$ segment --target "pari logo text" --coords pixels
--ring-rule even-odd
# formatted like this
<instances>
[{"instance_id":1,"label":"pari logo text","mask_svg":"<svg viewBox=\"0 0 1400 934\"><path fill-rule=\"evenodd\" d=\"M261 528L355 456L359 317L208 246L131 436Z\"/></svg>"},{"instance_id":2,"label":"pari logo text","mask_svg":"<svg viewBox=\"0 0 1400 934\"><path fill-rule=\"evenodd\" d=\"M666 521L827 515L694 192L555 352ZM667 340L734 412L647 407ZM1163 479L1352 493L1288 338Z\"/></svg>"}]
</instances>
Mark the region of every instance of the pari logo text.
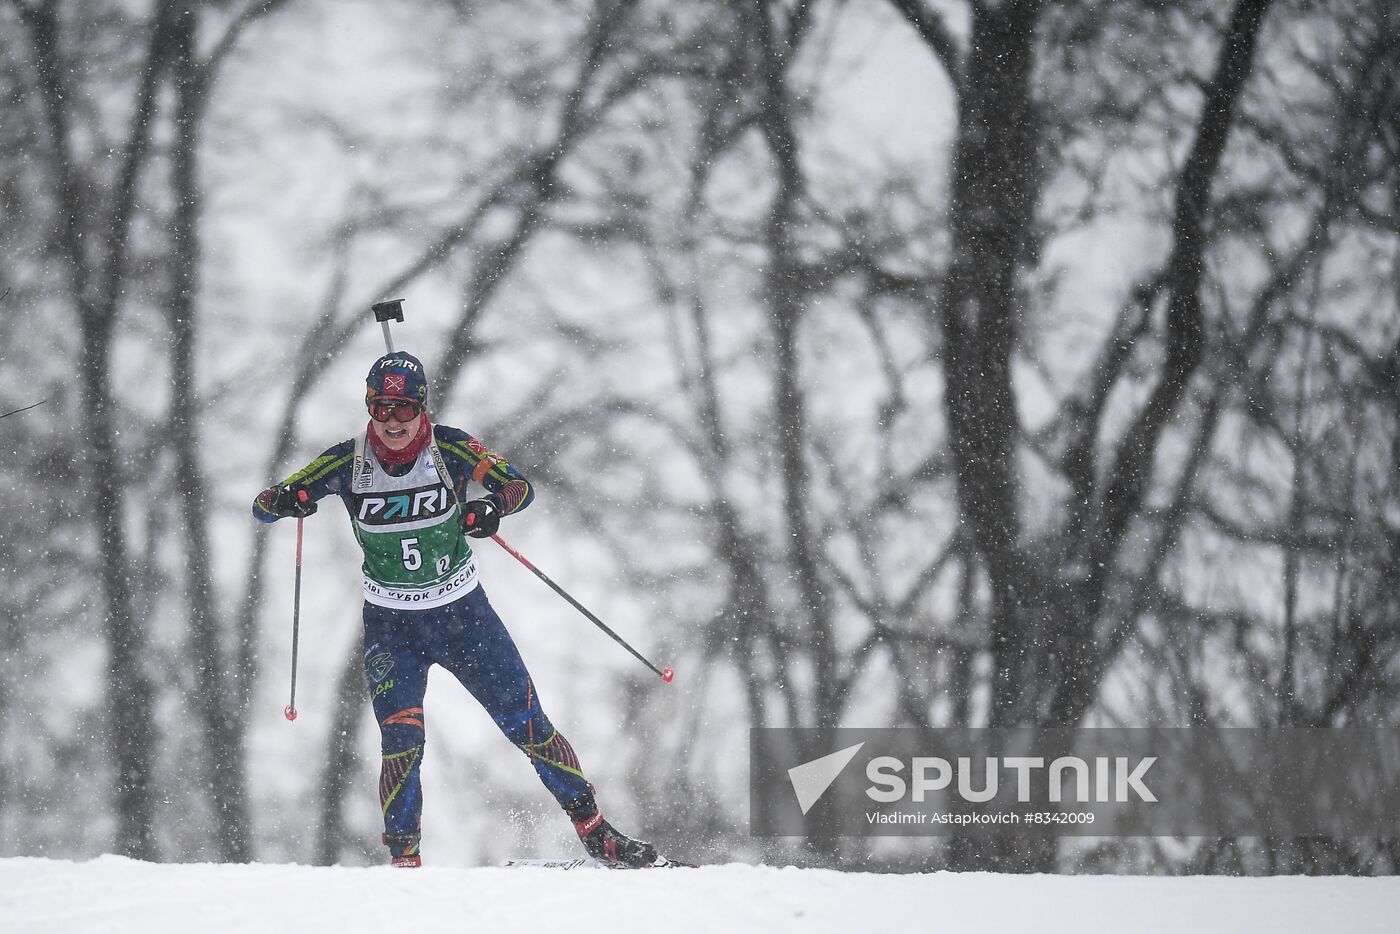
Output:
<instances>
[{"instance_id":1,"label":"pari logo text","mask_svg":"<svg viewBox=\"0 0 1400 934\"><path fill-rule=\"evenodd\" d=\"M386 495L365 495L357 497L358 501L357 517L361 523L368 525L383 524L436 517L449 511L453 504L448 488L438 485Z\"/></svg>"},{"instance_id":2,"label":"pari logo text","mask_svg":"<svg viewBox=\"0 0 1400 934\"><path fill-rule=\"evenodd\" d=\"M1159 800L1144 779L1158 757L1059 757L1052 760L1034 756L966 757L913 756L907 759L885 755L867 759L865 797L882 805L905 801L922 804L929 796L952 795L971 803L987 803L1014 791L1016 802L1031 802L1033 786L1039 781L1049 803L1126 803L1134 801L1149 803ZM804 816L816 804L865 744L860 743L787 770L795 795Z\"/></svg>"}]
</instances>

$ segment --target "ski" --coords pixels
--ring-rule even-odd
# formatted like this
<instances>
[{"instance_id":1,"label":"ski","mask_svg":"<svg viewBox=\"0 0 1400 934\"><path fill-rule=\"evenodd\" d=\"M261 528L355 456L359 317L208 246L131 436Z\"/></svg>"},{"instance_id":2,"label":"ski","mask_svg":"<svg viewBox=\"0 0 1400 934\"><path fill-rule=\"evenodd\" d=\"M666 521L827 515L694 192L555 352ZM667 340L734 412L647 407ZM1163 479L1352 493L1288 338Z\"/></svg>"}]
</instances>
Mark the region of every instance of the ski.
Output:
<instances>
[{"instance_id":1,"label":"ski","mask_svg":"<svg viewBox=\"0 0 1400 934\"><path fill-rule=\"evenodd\" d=\"M580 869L603 869L604 867L589 857L582 857L570 859L518 858L507 859L500 868L543 868L567 870Z\"/></svg>"},{"instance_id":2,"label":"ski","mask_svg":"<svg viewBox=\"0 0 1400 934\"><path fill-rule=\"evenodd\" d=\"M568 859L522 858L510 858L501 864L501 868L542 868L566 870L583 869L614 869L588 856ZM694 864L678 862L659 855L651 865L643 868L653 869L660 868L699 868Z\"/></svg>"}]
</instances>

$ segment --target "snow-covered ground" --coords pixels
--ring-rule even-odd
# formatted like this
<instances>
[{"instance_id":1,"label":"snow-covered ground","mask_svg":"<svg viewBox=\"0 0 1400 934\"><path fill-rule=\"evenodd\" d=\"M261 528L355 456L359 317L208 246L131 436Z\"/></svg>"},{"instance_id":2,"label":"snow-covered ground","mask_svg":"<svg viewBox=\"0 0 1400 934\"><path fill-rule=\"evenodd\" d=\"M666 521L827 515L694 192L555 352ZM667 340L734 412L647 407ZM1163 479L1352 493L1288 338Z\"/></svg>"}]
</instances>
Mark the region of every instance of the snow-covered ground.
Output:
<instances>
[{"instance_id":1,"label":"snow-covered ground","mask_svg":"<svg viewBox=\"0 0 1400 934\"><path fill-rule=\"evenodd\" d=\"M970 874L886 875L740 865L638 872L498 868L404 870L273 865L157 865L104 856L88 863L22 858L0 859L0 933L88 934L92 932L210 934L355 934L359 932L567 932L571 934L616 934L635 931L780 934L787 931L875 932L1122 932L1357 934L1400 931L1400 878L1029 876Z\"/></svg>"}]
</instances>

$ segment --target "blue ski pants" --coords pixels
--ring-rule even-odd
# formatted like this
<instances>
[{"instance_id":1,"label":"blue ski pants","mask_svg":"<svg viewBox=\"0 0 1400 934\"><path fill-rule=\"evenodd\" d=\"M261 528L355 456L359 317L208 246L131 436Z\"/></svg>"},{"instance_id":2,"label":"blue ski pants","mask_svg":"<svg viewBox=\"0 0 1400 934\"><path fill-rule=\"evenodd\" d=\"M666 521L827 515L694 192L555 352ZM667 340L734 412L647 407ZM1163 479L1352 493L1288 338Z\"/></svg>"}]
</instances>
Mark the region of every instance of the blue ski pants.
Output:
<instances>
[{"instance_id":1,"label":"blue ski pants","mask_svg":"<svg viewBox=\"0 0 1400 934\"><path fill-rule=\"evenodd\" d=\"M420 828L422 805L420 770L424 748L424 701L429 667L436 663L451 672L487 711L506 737L527 755L545 786L564 807L589 796L589 786L570 744L553 726L542 709L532 681L517 648L481 586L450 604L429 609L390 609L368 603L364 605L364 661L373 708L381 730L382 756L380 794L386 837L416 837Z\"/></svg>"}]
</instances>

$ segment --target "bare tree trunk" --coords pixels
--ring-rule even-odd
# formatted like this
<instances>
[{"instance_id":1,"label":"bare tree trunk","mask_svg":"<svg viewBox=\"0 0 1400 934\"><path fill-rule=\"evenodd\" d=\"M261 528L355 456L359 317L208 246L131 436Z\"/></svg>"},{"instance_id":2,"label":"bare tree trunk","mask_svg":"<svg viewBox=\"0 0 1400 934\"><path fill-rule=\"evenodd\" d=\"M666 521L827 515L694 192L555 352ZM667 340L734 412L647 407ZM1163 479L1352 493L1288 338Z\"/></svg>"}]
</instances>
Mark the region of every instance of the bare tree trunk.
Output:
<instances>
[{"instance_id":1,"label":"bare tree trunk","mask_svg":"<svg viewBox=\"0 0 1400 934\"><path fill-rule=\"evenodd\" d=\"M106 740L115 769L114 806L117 815L116 848L120 853L143 859L157 858L153 821L155 797L152 781L154 687L144 667L142 632L133 612L132 573L123 519L125 491L116 443L116 407L110 391L110 354L121 288L127 273L127 259L137 180L146 163L155 109L155 88L168 59L163 44L170 8L163 4L151 22L150 39L119 173L110 200L99 198L94 179L86 175L72 150L72 108L75 97L61 45L57 4L52 1L18 8L32 44L49 136L51 166L59 215L56 237L77 309L81 339L80 373L88 487L101 558L99 574L105 606L105 637L108 649ZM94 204L108 208L97 211L100 236L88 237L84 219L92 215Z\"/></svg>"},{"instance_id":2,"label":"bare tree trunk","mask_svg":"<svg viewBox=\"0 0 1400 934\"><path fill-rule=\"evenodd\" d=\"M322 773L314 860L317 865L333 865L337 863L346 835L344 825L344 808L354 764L353 752L357 734L358 714L366 700L365 682L360 645L357 640L352 646L338 681L335 696L335 712L331 728L326 736L325 759Z\"/></svg>"},{"instance_id":3,"label":"bare tree trunk","mask_svg":"<svg viewBox=\"0 0 1400 934\"><path fill-rule=\"evenodd\" d=\"M105 633L109 653L106 692L109 711L107 741L116 770L115 809L118 820L116 847L121 854L152 861L157 855L153 824L154 806L153 769L154 735L151 720L155 690L143 664L144 649L141 628L132 613L131 573L121 513L124 499L111 423L114 406L108 392L110 336L106 327L84 327L81 359L85 434L90 445L88 478L102 553L100 580L107 603Z\"/></svg>"},{"instance_id":4,"label":"bare tree trunk","mask_svg":"<svg viewBox=\"0 0 1400 934\"><path fill-rule=\"evenodd\" d=\"M968 72L960 107L960 128L953 165L950 220L952 261L944 286L942 314L947 380L945 402L961 512L988 572L991 594L992 726L1013 724L1031 717L1023 675L1030 641L1045 639L1046 619L1034 620L1025 610L1031 601L1039 602L1034 573L1019 546L1018 487L1014 455L1019 426L1010 369L1021 305L1017 278L1031 251L1039 177L1037 120L1031 98L1030 77L1040 0L1015 0L1001 5L980 5L974 14Z\"/></svg>"},{"instance_id":5,"label":"bare tree trunk","mask_svg":"<svg viewBox=\"0 0 1400 934\"><path fill-rule=\"evenodd\" d=\"M185 581L197 692L193 700L204 733L202 769L211 794L218 850L221 860L243 862L251 858L246 799L246 773L243 755L244 718L230 686L244 673L228 663L222 642L223 616L214 586L213 559L214 543L209 532L207 482L200 458L200 409L195 378L198 312L201 194L197 178L200 125L208 84L208 73L196 58L197 4L182 2L170 36L174 53L175 117L171 181L173 204L171 257L172 291L167 308L171 345L171 440L176 460L181 517L186 539Z\"/></svg>"},{"instance_id":6,"label":"bare tree trunk","mask_svg":"<svg viewBox=\"0 0 1400 934\"><path fill-rule=\"evenodd\" d=\"M796 244L797 212L804 185L799 159L798 140L792 122L793 103L788 97L785 64L796 52L801 36L801 21L789 21L785 30L777 21L777 4L761 0L752 14L762 85L758 120L774 162L776 189L769 207L765 236L769 262L764 274L764 294L774 333L775 404L782 490L785 538L790 542L788 555L799 599L798 616L806 623L801 638L812 659L815 683L809 705L814 726L835 726L845 702L838 685L836 650L828 591L819 570L819 556L808 519L812 506L804 393L799 383L798 332L805 305L804 279Z\"/></svg>"},{"instance_id":7,"label":"bare tree trunk","mask_svg":"<svg viewBox=\"0 0 1400 934\"><path fill-rule=\"evenodd\" d=\"M1166 357L1161 378L1142 411L1120 441L1102 494L1099 516L1090 534L1078 638L1065 644L1064 670L1051 697L1049 721L1066 726L1078 723L1095 697L1109 658L1098 646L1094 625L1103 606L1115 560L1132 519L1139 513L1153 474L1154 459L1164 431L1204 353L1204 328L1200 297L1211 187L1218 172L1241 91L1250 74L1261 23L1272 0L1240 0L1234 11L1219 54L1215 74L1206 93L1193 146L1178 182L1173 250L1168 262L1166 284L1171 293L1167 309Z\"/></svg>"},{"instance_id":8,"label":"bare tree trunk","mask_svg":"<svg viewBox=\"0 0 1400 934\"><path fill-rule=\"evenodd\" d=\"M1032 241L1041 169L1038 160L1039 126L1032 99L1031 74L1041 0L1014 0L1000 5L980 4L974 10L966 76L960 87L959 129L952 168L950 203L951 262L943 285L941 314L946 379L945 406L960 511L974 549L986 570L990 593L989 651L991 662L990 727L1015 725L1035 718L1028 664L1049 639L1049 620L1031 610L1044 604L1035 569L1021 549L1016 452L1020 428L1011 371L1022 305L1018 278L1035 250ZM1011 871L1050 871L1055 848L1041 840L1014 841L960 836L949 840L948 857L951 868ZM947 52L934 45L932 50L948 62Z\"/></svg>"}]
</instances>

